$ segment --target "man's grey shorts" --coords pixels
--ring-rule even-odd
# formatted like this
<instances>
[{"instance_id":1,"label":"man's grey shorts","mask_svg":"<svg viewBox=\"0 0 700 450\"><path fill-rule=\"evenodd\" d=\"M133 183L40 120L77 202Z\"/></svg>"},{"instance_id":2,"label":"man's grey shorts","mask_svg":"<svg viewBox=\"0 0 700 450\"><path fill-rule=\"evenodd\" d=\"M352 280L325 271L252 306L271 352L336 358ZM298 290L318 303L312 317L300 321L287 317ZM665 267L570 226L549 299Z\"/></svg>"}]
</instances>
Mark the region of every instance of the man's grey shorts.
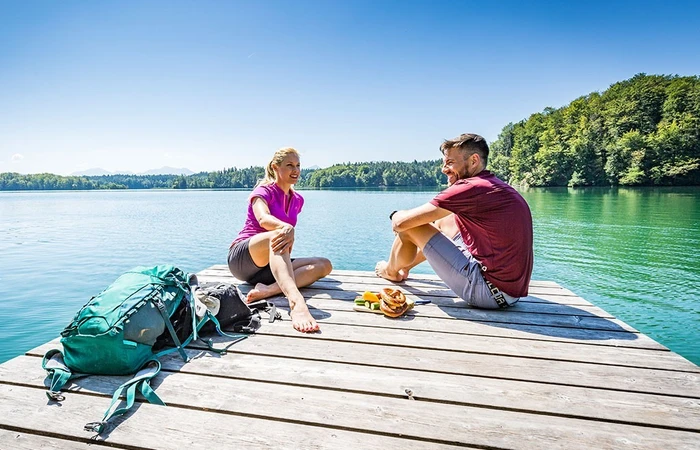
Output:
<instances>
[{"instance_id":1,"label":"man's grey shorts","mask_svg":"<svg viewBox=\"0 0 700 450\"><path fill-rule=\"evenodd\" d=\"M465 247L460 232L451 240L439 231L424 245L423 254L435 272L453 292L473 307L488 309L500 308L481 273L481 265ZM500 291L509 306L515 303L520 299Z\"/></svg>"}]
</instances>

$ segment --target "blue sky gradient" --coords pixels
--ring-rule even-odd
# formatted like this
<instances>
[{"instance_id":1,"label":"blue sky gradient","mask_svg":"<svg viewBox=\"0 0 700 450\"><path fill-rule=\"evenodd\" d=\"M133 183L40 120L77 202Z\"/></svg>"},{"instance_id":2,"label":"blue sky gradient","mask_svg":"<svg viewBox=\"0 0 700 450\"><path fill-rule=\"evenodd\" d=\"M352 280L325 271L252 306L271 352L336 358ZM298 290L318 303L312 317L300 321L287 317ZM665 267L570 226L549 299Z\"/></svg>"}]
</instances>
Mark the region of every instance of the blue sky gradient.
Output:
<instances>
[{"instance_id":1,"label":"blue sky gradient","mask_svg":"<svg viewBox=\"0 0 700 450\"><path fill-rule=\"evenodd\" d=\"M201 171L265 164L274 150L284 145L299 148L304 166L363 161L436 159L440 142L466 131L480 133L492 142L507 123L520 121L548 106L560 107L581 96L639 74L700 75L700 2L592 1L587 2L293 1L0 1L0 172L67 174L89 168L138 172L167 165Z\"/></svg>"}]
</instances>

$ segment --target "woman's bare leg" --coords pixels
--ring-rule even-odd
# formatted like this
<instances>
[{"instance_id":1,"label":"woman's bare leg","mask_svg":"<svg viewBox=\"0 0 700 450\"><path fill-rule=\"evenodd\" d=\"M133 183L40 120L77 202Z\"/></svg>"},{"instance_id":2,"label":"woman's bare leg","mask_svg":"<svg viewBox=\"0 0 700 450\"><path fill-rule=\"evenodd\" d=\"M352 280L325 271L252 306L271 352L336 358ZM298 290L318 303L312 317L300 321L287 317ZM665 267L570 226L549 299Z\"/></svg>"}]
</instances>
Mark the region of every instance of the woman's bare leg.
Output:
<instances>
[{"instance_id":1,"label":"woman's bare leg","mask_svg":"<svg viewBox=\"0 0 700 450\"><path fill-rule=\"evenodd\" d=\"M332 264L327 258L312 257L310 258L296 258L292 263L295 282L297 287L300 288L307 286L320 279L328 275L332 270ZM275 283L268 285L261 283L257 283L254 288L250 290L247 296L247 302L251 302L271 297L283 293L279 285L276 281Z\"/></svg>"},{"instance_id":2,"label":"woman's bare leg","mask_svg":"<svg viewBox=\"0 0 700 450\"><path fill-rule=\"evenodd\" d=\"M281 292L289 301L292 324L295 329L302 332L311 332L316 331L320 328L310 313L303 297L296 284L294 268L288 250L274 252L270 243L276 232L267 232L256 235L250 239L249 250L254 263L260 267L269 264L273 275Z\"/></svg>"},{"instance_id":3,"label":"woman's bare leg","mask_svg":"<svg viewBox=\"0 0 700 450\"><path fill-rule=\"evenodd\" d=\"M302 332L313 332L319 329L318 325L310 313L303 297L296 285L294 277L294 271L288 251L274 252L270 249L270 268L282 292L289 302L292 324L295 329Z\"/></svg>"}]
</instances>

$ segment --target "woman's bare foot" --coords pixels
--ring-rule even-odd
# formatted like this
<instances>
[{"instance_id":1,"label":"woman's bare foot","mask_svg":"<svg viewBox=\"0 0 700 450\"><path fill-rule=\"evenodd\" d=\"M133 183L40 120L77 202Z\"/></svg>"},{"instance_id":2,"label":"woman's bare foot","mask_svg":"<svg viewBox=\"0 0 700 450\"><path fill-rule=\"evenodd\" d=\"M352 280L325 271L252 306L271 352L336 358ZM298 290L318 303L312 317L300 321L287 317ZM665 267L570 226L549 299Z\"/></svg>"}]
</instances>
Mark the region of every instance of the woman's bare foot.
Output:
<instances>
[{"instance_id":1,"label":"woman's bare foot","mask_svg":"<svg viewBox=\"0 0 700 450\"><path fill-rule=\"evenodd\" d=\"M306 305L304 303L303 306L298 306L289 312L291 317L293 327L298 331L307 333L312 332L318 331L320 329L317 323L310 313Z\"/></svg>"},{"instance_id":2,"label":"woman's bare foot","mask_svg":"<svg viewBox=\"0 0 700 450\"><path fill-rule=\"evenodd\" d=\"M253 289L251 289L247 295L246 300L247 303L251 303L259 300L267 298L275 294L271 293L270 286L261 283L257 283Z\"/></svg>"},{"instance_id":3,"label":"woman's bare foot","mask_svg":"<svg viewBox=\"0 0 700 450\"><path fill-rule=\"evenodd\" d=\"M384 261L379 261L375 267L375 271L376 275L380 277L388 280L397 282L402 281L405 279L401 271L391 272L388 269L388 262Z\"/></svg>"}]
</instances>

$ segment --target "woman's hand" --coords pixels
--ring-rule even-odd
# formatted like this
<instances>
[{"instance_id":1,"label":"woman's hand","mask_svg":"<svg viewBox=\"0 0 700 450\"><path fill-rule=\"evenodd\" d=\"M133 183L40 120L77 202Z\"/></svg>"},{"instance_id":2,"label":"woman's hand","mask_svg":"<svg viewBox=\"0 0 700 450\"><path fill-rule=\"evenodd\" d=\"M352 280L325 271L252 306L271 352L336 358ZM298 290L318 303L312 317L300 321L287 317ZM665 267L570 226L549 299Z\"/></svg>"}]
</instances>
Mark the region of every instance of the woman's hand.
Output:
<instances>
[{"instance_id":1,"label":"woman's hand","mask_svg":"<svg viewBox=\"0 0 700 450\"><path fill-rule=\"evenodd\" d=\"M285 250L291 252L294 241L295 232L294 227L288 224L286 224L277 230L277 234L271 239L271 248L274 253L285 251Z\"/></svg>"}]
</instances>

